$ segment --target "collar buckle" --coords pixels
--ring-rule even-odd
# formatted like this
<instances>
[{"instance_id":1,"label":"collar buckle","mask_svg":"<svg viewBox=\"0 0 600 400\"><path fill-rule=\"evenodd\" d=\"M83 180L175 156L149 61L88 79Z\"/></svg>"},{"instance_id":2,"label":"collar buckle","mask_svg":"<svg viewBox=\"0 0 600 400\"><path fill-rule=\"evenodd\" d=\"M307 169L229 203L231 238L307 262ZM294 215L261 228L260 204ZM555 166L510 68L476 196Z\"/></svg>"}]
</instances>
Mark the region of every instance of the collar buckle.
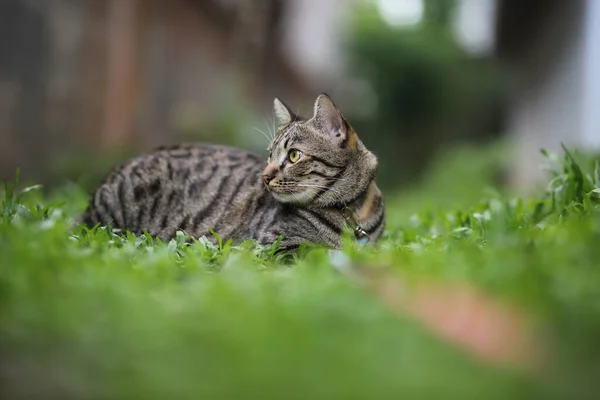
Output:
<instances>
[{"instance_id":1,"label":"collar buckle","mask_svg":"<svg viewBox=\"0 0 600 400\"><path fill-rule=\"evenodd\" d=\"M363 245L369 242L370 238L368 234L362 227L355 219L352 211L345 204L341 211L343 216L346 221L347 225L351 227L353 230L354 235L356 240L359 244Z\"/></svg>"}]
</instances>

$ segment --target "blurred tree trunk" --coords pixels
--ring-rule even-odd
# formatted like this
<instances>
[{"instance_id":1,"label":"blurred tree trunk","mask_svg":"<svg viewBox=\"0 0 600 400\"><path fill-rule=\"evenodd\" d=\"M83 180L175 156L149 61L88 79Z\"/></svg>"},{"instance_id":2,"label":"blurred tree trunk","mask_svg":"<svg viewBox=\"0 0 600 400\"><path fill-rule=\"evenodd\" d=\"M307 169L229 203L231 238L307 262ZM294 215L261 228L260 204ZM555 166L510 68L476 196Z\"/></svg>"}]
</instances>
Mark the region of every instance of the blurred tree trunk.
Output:
<instances>
[{"instance_id":1,"label":"blurred tree trunk","mask_svg":"<svg viewBox=\"0 0 600 400\"><path fill-rule=\"evenodd\" d=\"M91 1L86 8L85 27L82 41L83 45L81 55L82 80L80 84L81 106L81 125L78 130L78 146L96 148L100 146L102 142L101 134L103 129L105 114L106 98L106 63L108 50L105 39L107 28L106 20L107 8L107 2Z\"/></svg>"},{"instance_id":2,"label":"blurred tree trunk","mask_svg":"<svg viewBox=\"0 0 600 400\"><path fill-rule=\"evenodd\" d=\"M269 27L277 23L271 11L277 1L275 0L256 0L252 1L240 2L237 11L237 17L232 37L235 63L242 76L249 98L255 98L260 95L264 65L269 57L269 50L273 51L273 48L267 48Z\"/></svg>"},{"instance_id":3,"label":"blurred tree trunk","mask_svg":"<svg viewBox=\"0 0 600 400\"><path fill-rule=\"evenodd\" d=\"M294 66L289 64L281 49L282 42L281 23L284 16L286 3L281 0L257 0L240 2L238 9L232 37L235 61L239 71L242 75L245 86L245 99L269 99L266 109L260 109L260 112L271 111L271 98L275 96L284 97L290 102L298 102L307 99L310 86L305 81ZM249 105L256 109L256 104Z\"/></svg>"},{"instance_id":4,"label":"blurred tree trunk","mask_svg":"<svg viewBox=\"0 0 600 400\"><path fill-rule=\"evenodd\" d=\"M109 0L107 18L108 29L107 44L108 48L107 61L107 77L104 131L102 137L102 145L110 147L129 142L133 135L133 124L135 117L134 99L136 82L136 31L138 8L138 0Z\"/></svg>"},{"instance_id":5,"label":"blurred tree trunk","mask_svg":"<svg viewBox=\"0 0 600 400\"><path fill-rule=\"evenodd\" d=\"M13 107L10 115L6 115L7 121L0 125L7 125L7 131L0 132L4 137L2 141L10 148L3 151L5 158L1 161L6 170L2 172L3 177L11 177L14 171L15 164L23 166L25 175L42 166L48 156L47 149L52 140L46 133L46 92L48 67L49 63L48 42L49 35L47 22L41 13L30 5L19 0L1 0L0 7L0 79L3 83L0 88L4 90L5 102ZM32 161L24 164L28 157Z\"/></svg>"}]
</instances>

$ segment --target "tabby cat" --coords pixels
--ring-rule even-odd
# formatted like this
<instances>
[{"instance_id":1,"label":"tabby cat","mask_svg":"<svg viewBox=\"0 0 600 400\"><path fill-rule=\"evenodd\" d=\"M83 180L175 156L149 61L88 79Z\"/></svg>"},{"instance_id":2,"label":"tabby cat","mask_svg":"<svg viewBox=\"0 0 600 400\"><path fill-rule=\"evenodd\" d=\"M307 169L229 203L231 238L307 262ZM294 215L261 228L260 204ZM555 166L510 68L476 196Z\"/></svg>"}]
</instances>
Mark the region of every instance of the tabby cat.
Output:
<instances>
[{"instance_id":1,"label":"tabby cat","mask_svg":"<svg viewBox=\"0 0 600 400\"><path fill-rule=\"evenodd\" d=\"M375 156L366 148L328 95L322 93L315 101L313 118L307 119L297 116L280 100L274 99L274 114L278 126L277 134L268 147L269 155L266 167L262 157L235 148L204 144L191 144L160 148L151 153L139 156L114 169L95 192L81 220L88 226L107 225L140 234L145 231L164 240L171 238L180 230L195 237L205 236L212 238L208 227L213 228L222 238L237 241L252 239L263 245L271 244L282 235L281 250L295 250L304 242L322 244L332 247L339 247L343 228L350 226L359 242L377 241L384 229L385 222L383 197L374 180L378 164Z\"/></svg>"}]
</instances>

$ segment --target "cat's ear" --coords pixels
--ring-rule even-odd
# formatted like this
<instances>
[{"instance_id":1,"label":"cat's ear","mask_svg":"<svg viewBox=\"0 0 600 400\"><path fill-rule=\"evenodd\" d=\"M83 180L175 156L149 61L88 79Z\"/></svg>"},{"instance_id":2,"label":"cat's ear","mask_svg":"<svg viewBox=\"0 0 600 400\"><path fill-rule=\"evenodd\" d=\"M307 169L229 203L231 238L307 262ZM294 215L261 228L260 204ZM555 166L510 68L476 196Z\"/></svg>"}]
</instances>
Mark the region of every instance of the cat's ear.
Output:
<instances>
[{"instance_id":1,"label":"cat's ear","mask_svg":"<svg viewBox=\"0 0 600 400\"><path fill-rule=\"evenodd\" d=\"M337 108L330 97L327 94L323 93L316 99L314 106L314 115L313 117L319 125L335 144L342 147L348 138L348 125L340 111Z\"/></svg>"},{"instance_id":2,"label":"cat's ear","mask_svg":"<svg viewBox=\"0 0 600 400\"><path fill-rule=\"evenodd\" d=\"M286 125L294 121L298 118L290 109L286 104L279 99L275 97L273 105L274 106L273 111L276 125L279 127Z\"/></svg>"}]
</instances>

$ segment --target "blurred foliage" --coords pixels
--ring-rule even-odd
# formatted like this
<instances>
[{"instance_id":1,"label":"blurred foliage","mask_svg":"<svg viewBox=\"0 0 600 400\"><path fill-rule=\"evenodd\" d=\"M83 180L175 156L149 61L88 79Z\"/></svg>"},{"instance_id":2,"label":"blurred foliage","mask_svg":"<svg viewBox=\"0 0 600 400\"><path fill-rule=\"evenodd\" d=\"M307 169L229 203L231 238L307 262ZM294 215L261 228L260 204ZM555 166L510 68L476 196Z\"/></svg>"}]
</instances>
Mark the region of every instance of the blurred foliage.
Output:
<instances>
[{"instance_id":1,"label":"blurred foliage","mask_svg":"<svg viewBox=\"0 0 600 400\"><path fill-rule=\"evenodd\" d=\"M114 150L95 151L88 149L81 148L77 150L70 149L66 152L57 156L53 157L49 168L42 173L42 180L46 186L55 188L63 186L70 182L74 183L85 190L89 193L95 190L112 168L133 156L139 151L131 146L125 147L124 146Z\"/></svg>"},{"instance_id":2,"label":"blurred foliage","mask_svg":"<svg viewBox=\"0 0 600 400\"><path fill-rule=\"evenodd\" d=\"M221 92L214 101L209 110L205 110L207 117L199 121L195 114L197 110L193 107L188 118L179 118L176 124L177 142L197 142L214 143L257 150L262 150L266 148L264 135L251 127L256 125L255 117L248 106L242 101L243 97L240 93L238 88L232 88L238 80L232 77L230 85L221 88Z\"/></svg>"},{"instance_id":3,"label":"blurred foliage","mask_svg":"<svg viewBox=\"0 0 600 400\"><path fill-rule=\"evenodd\" d=\"M511 147L506 143L492 143L488 145L455 146L449 147L442 153L436 156L422 174L422 180L416 183L388 191L388 215L394 220L407 219L417 211L436 214L447 210L462 209L488 197L507 196L512 194L505 185L506 173L510 161Z\"/></svg>"},{"instance_id":4,"label":"blurred foliage","mask_svg":"<svg viewBox=\"0 0 600 400\"><path fill-rule=\"evenodd\" d=\"M504 96L503 75L492 58L470 56L456 43L450 30L450 21L454 2L443 0L427 0L423 19L418 25L407 27L391 26L383 20L374 2L360 2L355 12L352 27L352 38L348 44L350 68L352 75L367 82L375 95L366 97L376 103L372 115L349 115L355 128L368 147L376 152L381 161L380 180L384 187L414 181L436 151L444 149L449 143L468 140L482 141L501 134ZM362 96L355 107L368 106Z\"/></svg>"}]
</instances>

